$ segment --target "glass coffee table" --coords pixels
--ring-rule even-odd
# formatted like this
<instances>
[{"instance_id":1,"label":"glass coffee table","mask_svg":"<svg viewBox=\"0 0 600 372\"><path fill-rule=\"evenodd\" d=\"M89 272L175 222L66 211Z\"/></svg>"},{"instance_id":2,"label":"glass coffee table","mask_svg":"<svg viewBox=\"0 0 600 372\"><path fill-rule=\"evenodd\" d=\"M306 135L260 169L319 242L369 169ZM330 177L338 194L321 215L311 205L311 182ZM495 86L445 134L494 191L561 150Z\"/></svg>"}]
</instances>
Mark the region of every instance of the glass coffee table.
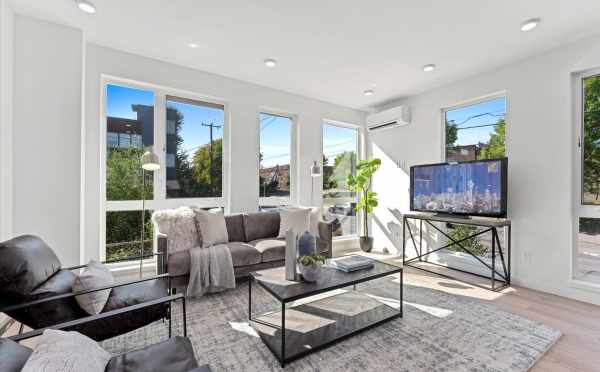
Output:
<instances>
[{"instance_id":1,"label":"glass coffee table","mask_svg":"<svg viewBox=\"0 0 600 372\"><path fill-rule=\"evenodd\" d=\"M285 281L285 267L263 270L250 273L249 288L249 319L252 326L283 367L286 363L331 345L343 339L392 319L402 317L403 283L403 268L375 260L372 268L349 273L341 271L327 265L323 266L318 281L313 283L298 281ZM271 311L258 314L252 314L252 284L258 284L279 302L279 306ZM399 288L392 298L377 291L384 286L390 294L389 288L398 284ZM399 280L389 277L399 273Z\"/></svg>"}]
</instances>

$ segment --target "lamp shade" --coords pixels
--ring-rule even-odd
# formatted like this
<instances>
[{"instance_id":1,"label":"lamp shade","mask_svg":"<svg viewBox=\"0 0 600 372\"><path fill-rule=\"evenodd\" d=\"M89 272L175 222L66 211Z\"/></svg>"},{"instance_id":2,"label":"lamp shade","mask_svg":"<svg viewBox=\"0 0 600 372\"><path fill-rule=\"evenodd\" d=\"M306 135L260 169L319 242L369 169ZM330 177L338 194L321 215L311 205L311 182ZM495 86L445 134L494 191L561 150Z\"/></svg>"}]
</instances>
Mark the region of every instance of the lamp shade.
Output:
<instances>
[{"instance_id":1,"label":"lamp shade","mask_svg":"<svg viewBox=\"0 0 600 372\"><path fill-rule=\"evenodd\" d=\"M314 163L310 168L310 173L312 177L320 177L321 175L321 168L319 165L318 166L316 161L314 161Z\"/></svg>"},{"instance_id":2,"label":"lamp shade","mask_svg":"<svg viewBox=\"0 0 600 372\"><path fill-rule=\"evenodd\" d=\"M151 151L147 151L143 154L142 159L142 167L144 170L151 171L155 171L160 169L160 167L159 160L157 155Z\"/></svg>"}]
</instances>

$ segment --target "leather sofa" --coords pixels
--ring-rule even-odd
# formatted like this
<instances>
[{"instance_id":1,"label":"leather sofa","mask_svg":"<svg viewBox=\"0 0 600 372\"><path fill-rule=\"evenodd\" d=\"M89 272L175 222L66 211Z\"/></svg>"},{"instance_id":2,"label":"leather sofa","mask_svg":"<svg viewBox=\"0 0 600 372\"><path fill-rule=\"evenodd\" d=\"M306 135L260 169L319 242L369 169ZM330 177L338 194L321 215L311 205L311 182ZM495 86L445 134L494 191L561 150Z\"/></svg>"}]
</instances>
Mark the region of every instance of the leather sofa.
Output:
<instances>
[{"instance_id":1,"label":"leather sofa","mask_svg":"<svg viewBox=\"0 0 600 372\"><path fill-rule=\"evenodd\" d=\"M229 240L227 244L231 253L236 278L245 277L252 271L281 266L285 265L285 239L278 238L280 225L280 214L276 211L260 212L225 215L225 218ZM171 277L171 284L174 288L187 286L189 280L190 260L189 251L170 253L168 247L167 236L161 233L156 225L154 227L156 248L158 252L168 257L168 272ZM332 257L332 239L333 233L332 222L318 221L318 235L316 239L317 249L320 254L328 258Z\"/></svg>"},{"instance_id":2,"label":"leather sofa","mask_svg":"<svg viewBox=\"0 0 600 372\"><path fill-rule=\"evenodd\" d=\"M165 341L145 347L141 349L118 355L112 357L105 369L106 372L117 372L134 371L157 372L169 371L174 372L209 372L212 370L207 366L198 366L191 343L187 338L176 336ZM32 350L9 339L0 339L0 372L16 372L21 371L27 360L33 351Z\"/></svg>"}]
</instances>

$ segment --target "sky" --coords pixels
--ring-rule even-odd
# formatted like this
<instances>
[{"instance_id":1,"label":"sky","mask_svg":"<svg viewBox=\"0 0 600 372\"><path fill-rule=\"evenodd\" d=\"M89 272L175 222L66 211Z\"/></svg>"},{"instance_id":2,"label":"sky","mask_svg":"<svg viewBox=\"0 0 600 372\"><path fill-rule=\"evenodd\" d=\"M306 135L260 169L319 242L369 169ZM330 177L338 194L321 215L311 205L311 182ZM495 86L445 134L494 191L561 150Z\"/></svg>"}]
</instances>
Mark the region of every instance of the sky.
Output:
<instances>
[{"instance_id":1,"label":"sky","mask_svg":"<svg viewBox=\"0 0 600 372\"><path fill-rule=\"evenodd\" d=\"M224 114L223 110L172 101L168 101L167 106L178 109L183 115L183 126L181 134L184 140L183 147L186 151L192 152L200 146L209 143L210 129L201 125L212 123L222 126L213 130L213 139L222 138L223 130ZM260 113L260 151L263 155L262 167L290 164L292 118ZM138 104L154 106L154 92L145 90L109 84L107 88L107 116L137 119L136 113L131 110L131 105ZM356 151L357 141L357 130L328 124L323 124L323 146L324 154L330 159L329 163L331 166L336 155L346 151Z\"/></svg>"},{"instance_id":2,"label":"sky","mask_svg":"<svg viewBox=\"0 0 600 372\"><path fill-rule=\"evenodd\" d=\"M357 151L357 130L325 123L323 126L323 152L326 158L328 158L328 165L332 165L336 155L340 154L346 151Z\"/></svg>"},{"instance_id":3,"label":"sky","mask_svg":"<svg viewBox=\"0 0 600 372\"><path fill-rule=\"evenodd\" d=\"M494 99L476 104L460 108L446 112L446 121L454 120L458 124L458 128L463 128L497 123L498 120L504 118L506 111L506 102L505 97L499 97ZM490 134L494 132L494 126L488 126L486 127L458 130L458 138L455 144L460 145L476 144L480 142L489 142ZM476 115L488 113L488 115L472 118L471 117Z\"/></svg>"},{"instance_id":4,"label":"sky","mask_svg":"<svg viewBox=\"0 0 600 372\"><path fill-rule=\"evenodd\" d=\"M182 146L186 151L191 152L203 145L209 143L210 133L210 128L201 125L202 123L207 124L213 123L222 127L220 128L213 128L213 139L222 138L223 132L224 112L220 109L189 104L172 101L167 101L167 106L178 109L183 115L183 125L181 133L184 142ZM131 110L132 105L137 104L154 106L154 93L150 91L113 85L107 85L107 116L110 116L133 119L137 119L136 113Z\"/></svg>"}]
</instances>

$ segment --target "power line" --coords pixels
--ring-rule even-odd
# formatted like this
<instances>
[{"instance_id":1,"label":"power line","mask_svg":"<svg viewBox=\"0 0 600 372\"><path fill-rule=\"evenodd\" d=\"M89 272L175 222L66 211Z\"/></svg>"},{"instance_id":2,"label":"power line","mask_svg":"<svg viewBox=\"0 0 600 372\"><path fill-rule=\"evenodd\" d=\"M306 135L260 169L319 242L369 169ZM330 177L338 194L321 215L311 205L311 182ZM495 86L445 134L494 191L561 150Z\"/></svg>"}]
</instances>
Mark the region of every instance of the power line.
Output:
<instances>
[{"instance_id":1,"label":"power line","mask_svg":"<svg viewBox=\"0 0 600 372\"><path fill-rule=\"evenodd\" d=\"M457 126L456 130L460 130L471 129L475 128L488 127L492 126L494 127L499 125L499 123L494 123L496 124L488 124L473 126L468 127L464 127L458 128Z\"/></svg>"},{"instance_id":2,"label":"power line","mask_svg":"<svg viewBox=\"0 0 600 372\"><path fill-rule=\"evenodd\" d=\"M260 123L263 124L264 124L261 128L260 130L261 132L274 122L278 117L277 116L273 116L268 119L269 120L271 120L265 124L266 123ZM266 122L266 120L264 121Z\"/></svg>"},{"instance_id":3,"label":"power line","mask_svg":"<svg viewBox=\"0 0 600 372\"><path fill-rule=\"evenodd\" d=\"M501 117L503 117L507 114L503 111L497 111L493 112L487 112L475 115L466 118L466 119L461 122L457 122L453 120L448 121L452 123L457 127L460 125L464 124L469 121L476 118L484 116Z\"/></svg>"}]
</instances>

